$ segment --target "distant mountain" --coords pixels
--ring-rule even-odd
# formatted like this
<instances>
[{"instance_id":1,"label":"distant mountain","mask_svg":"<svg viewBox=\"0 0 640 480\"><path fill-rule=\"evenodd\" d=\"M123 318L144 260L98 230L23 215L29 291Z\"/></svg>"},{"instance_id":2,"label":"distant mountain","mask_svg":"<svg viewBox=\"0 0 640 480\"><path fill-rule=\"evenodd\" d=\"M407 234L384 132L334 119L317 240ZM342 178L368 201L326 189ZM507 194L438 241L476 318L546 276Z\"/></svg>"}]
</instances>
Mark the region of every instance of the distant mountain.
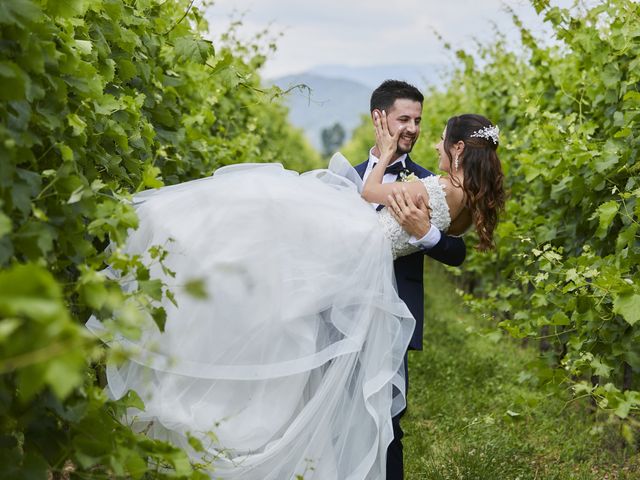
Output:
<instances>
[{"instance_id":1,"label":"distant mountain","mask_svg":"<svg viewBox=\"0 0 640 480\"><path fill-rule=\"evenodd\" d=\"M285 91L297 85L307 85L310 90L303 88L296 88L286 95L285 102L290 110L289 119L294 126L303 129L311 144L318 150L322 150L321 131L332 126L336 123L340 123L347 133L346 139L350 138L352 130L360 123L361 115L368 113L371 88L358 82L339 78L330 78L309 73L279 77L271 82Z\"/></svg>"},{"instance_id":2,"label":"distant mountain","mask_svg":"<svg viewBox=\"0 0 640 480\"><path fill-rule=\"evenodd\" d=\"M369 101L372 90L385 80L390 78L404 80L423 90L428 86L436 86L443 83L443 65L425 64L421 65L385 65L358 67L335 65L327 65L315 67L309 71L298 74L279 77L268 81L284 90L303 84L311 89L294 89L287 96L285 101L290 109L289 119L293 125L303 130L312 145L318 150L322 151L321 131L337 123L341 124L347 132L347 141L351 136L353 129L360 124L362 115L369 113Z\"/></svg>"},{"instance_id":3,"label":"distant mountain","mask_svg":"<svg viewBox=\"0 0 640 480\"><path fill-rule=\"evenodd\" d=\"M385 80L390 79L404 80L423 90L426 86L439 85L443 83L443 77L445 73L444 65L439 64L400 64L396 65L349 66L339 65L323 65L312 68L308 73L327 77L348 79L366 85L372 90Z\"/></svg>"}]
</instances>

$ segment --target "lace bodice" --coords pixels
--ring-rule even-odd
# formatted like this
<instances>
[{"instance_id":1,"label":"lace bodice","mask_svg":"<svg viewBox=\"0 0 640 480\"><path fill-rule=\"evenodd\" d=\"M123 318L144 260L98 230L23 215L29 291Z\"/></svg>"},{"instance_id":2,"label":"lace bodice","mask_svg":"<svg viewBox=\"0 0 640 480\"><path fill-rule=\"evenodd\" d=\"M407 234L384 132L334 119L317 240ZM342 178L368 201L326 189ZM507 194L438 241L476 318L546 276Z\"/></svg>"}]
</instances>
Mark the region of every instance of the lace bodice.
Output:
<instances>
[{"instance_id":1,"label":"lace bodice","mask_svg":"<svg viewBox=\"0 0 640 480\"><path fill-rule=\"evenodd\" d=\"M451 220L444 187L439 181L440 176L430 176L419 180L424 184L429 196L429 206L431 210L431 223L440 230L445 231L450 227ZM379 213L378 218L386 236L391 240L392 251L394 259L403 256L416 252L420 249L408 242L411 237L398 223L387 208L383 208Z\"/></svg>"}]
</instances>

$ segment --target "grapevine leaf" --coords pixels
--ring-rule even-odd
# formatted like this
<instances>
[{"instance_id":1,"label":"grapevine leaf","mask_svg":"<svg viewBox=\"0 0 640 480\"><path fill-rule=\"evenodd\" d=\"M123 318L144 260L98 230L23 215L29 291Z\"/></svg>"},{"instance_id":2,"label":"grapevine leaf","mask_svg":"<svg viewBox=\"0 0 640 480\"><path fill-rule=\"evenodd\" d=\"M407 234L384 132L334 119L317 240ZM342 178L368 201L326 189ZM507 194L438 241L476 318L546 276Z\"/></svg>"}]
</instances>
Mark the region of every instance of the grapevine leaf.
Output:
<instances>
[{"instance_id":1,"label":"grapevine leaf","mask_svg":"<svg viewBox=\"0 0 640 480\"><path fill-rule=\"evenodd\" d=\"M48 11L54 16L65 17L63 18L83 16L90 4L89 0L51 0L47 3Z\"/></svg>"},{"instance_id":2,"label":"grapevine leaf","mask_svg":"<svg viewBox=\"0 0 640 480\"><path fill-rule=\"evenodd\" d=\"M84 186L79 186L73 191L67 201L67 204L72 204L77 202L81 200L84 192Z\"/></svg>"},{"instance_id":3,"label":"grapevine leaf","mask_svg":"<svg viewBox=\"0 0 640 480\"><path fill-rule=\"evenodd\" d=\"M627 418L632 407L632 402L626 399L621 401L620 401L617 407L614 412L616 416L623 419Z\"/></svg>"},{"instance_id":4,"label":"grapevine leaf","mask_svg":"<svg viewBox=\"0 0 640 480\"><path fill-rule=\"evenodd\" d=\"M188 442L191 447L197 452L203 452L205 451L204 447L202 443L198 438L193 436L189 434L188 437Z\"/></svg>"},{"instance_id":5,"label":"grapevine leaf","mask_svg":"<svg viewBox=\"0 0 640 480\"><path fill-rule=\"evenodd\" d=\"M611 200L599 206L596 212L599 220L599 224L598 229L596 233L598 237L603 238L608 230L619 209L619 204L616 200Z\"/></svg>"},{"instance_id":6,"label":"grapevine leaf","mask_svg":"<svg viewBox=\"0 0 640 480\"><path fill-rule=\"evenodd\" d=\"M0 100L21 100L26 98L26 94L31 82L27 74L17 65L13 62L9 61L0 61Z\"/></svg>"},{"instance_id":7,"label":"grapevine leaf","mask_svg":"<svg viewBox=\"0 0 640 480\"><path fill-rule=\"evenodd\" d=\"M43 322L59 317L67 319L67 314L61 301L62 297L61 291L51 274L42 268L31 264L18 265L10 269L0 272L0 315L11 316L24 315L36 320Z\"/></svg>"},{"instance_id":8,"label":"grapevine leaf","mask_svg":"<svg viewBox=\"0 0 640 480\"><path fill-rule=\"evenodd\" d=\"M72 162L74 159L74 154L72 149L67 145L60 143L59 142L58 147L63 161L68 162Z\"/></svg>"},{"instance_id":9,"label":"grapevine leaf","mask_svg":"<svg viewBox=\"0 0 640 480\"><path fill-rule=\"evenodd\" d=\"M569 317L563 312L556 312L551 319L551 325L555 325L559 326L568 325L571 323Z\"/></svg>"},{"instance_id":10,"label":"grapevine leaf","mask_svg":"<svg viewBox=\"0 0 640 480\"><path fill-rule=\"evenodd\" d=\"M591 366L594 370L594 374L608 379L613 368L608 365L598 358L594 358L591 362Z\"/></svg>"},{"instance_id":11,"label":"grapevine leaf","mask_svg":"<svg viewBox=\"0 0 640 480\"><path fill-rule=\"evenodd\" d=\"M184 287L185 290L188 294L197 299L207 299L208 295L205 282L203 279L192 279L187 281Z\"/></svg>"},{"instance_id":12,"label":"grapevine leaf","mask_svg":"<svg viewBox=\"0 0 640 480\"><path fill-rule=\"evenodd\" d=\"M28 451L25 455L19 478L27 480L34 480L44 478L46 478L49 471L49 464L41 455L32 451Z\"/></svg>"},{"instance_id":13,"label":"grapevine leaf","mask_svg":"<svg viewBox=\"0 0 640 480\"><path fill-rule=\"evenodd\" d=\"M161 171L159 168L152 165L146 165L143 172L142 180L145 187L154 188L158 188L164 185L160 177Z\"/></svg>"},{"instance_id":14,"label":"grapevine leaf","mask_svg":"<svg viewBox=\"0 0 640 480\"><path fill-rule=\"evenodd\" d=\"M12 231L12 223L10 218L4 214L5 213L0 212L0 238L6 235Z\"/></svg>"},{"instance_id":15,"label":"grapevine leaf","mask_svg":"<svg viewBox=\"0 0 640 480\"><path fill-rule=\"evenodd\" d=\"M85 55L87 55L91 54L93 47L91 41L85 40L75 40L74 44L78 51Z\"/></svg>"},{"instance_id":16,"label":"grapevine leaf","mask_svg":"<svg viewBox=\"0 0 640 480\"><path fill-rule=\"evenodd\" d=\"M633 325L640 320L640 294L634 293L623 293L616 296L614 302L614 312L619 314L631 325Z\"/></svg>"},{"instance_id":17,"label":"grapevine leaf","mask_svg":"<svg viewBox=\"0 0 640 480\"><path fill-rule=\"evenodd\" d=\"M13 24L24 27L26 23L31 23L39 21L42 13L39 7L31 0L22 0L18 1L6 1L0 2L0 24Z\"/></svg>"},{"instance_id":18,"label":"grapevine leaf","mask_svg":"<svg viewBox=\"0 0 640 480\"><path fill-rule=\"evenodd\" d=\"M103 282L88 282L81 285L79 291L81 299L90 307L96 309L102 308L107 302L109 298L109 293Z\"/></svg>"},{"instance_id":19,"label":"grapevine leaf","mask_svg":"<svg viewBox=\"0 0 640 480\"><path fill-rule=\"evenodd\" d=\"M533 4L537 14L539 14L544 10L549 7L549 0L533 0Z\"/></svg>"},{"instance_id":20,"label":"grapevine leaf","mask_svg":"<svg viewBox=\"0 0 640 480\"><path fill-rule=\"evenodd\" d=\"M233 57L230 53L226 53L221 57L223 58L218 58L215 64L211 67L213 75L224 69L230 66L233 62Z\"/></svg>"},{"instance_id":21,"label":"grapevine leaf","mask_svg":"<svg viewBox=\"0 0 640 480\"><path fill-rule=\"evenodd\" d=\"M0 321L0 342L4 342L8 338L9 338L12 333L22 325L23 321L17 318L6 318Z\"/></svg>"},{"instance_id":22,"label":"grapevine leaf","mask_svg":"<svg viewBox=\"0 0 640 480\"><path fill-rule=\"evenodd\" d=\"M622 436L628 444L630 446L635 445L635 436L634 431L631 426L626 423L622 425L621 430L621 434Z\"/></svg>"},{"instance_id":23,"label":"grapevine leaf","mask_svg":"<svg viewBox=\"0 0 640 480\"><path fill-rule=\"evenodd\" d=\"M140 410L144 410L144 403L138 394L134 390L129 390L125 396L117 402L121 405L128 408L134 408Z\"/></svg>"},{"instance_id":24,"label":"grapevine leaf","mask_svg":"<svg viewBox=\"0 0 640 480\"><path fill-rule=\"evenodd\" d=\"M190 60L199 63L204 63L208 57L213 55L213 47L211 42L203 39L195 38L191 36L185 36L175 39L175 50L179 60Z\"/></svg>"},{"instance_id":25,"label":"grapevine leaf","mask_svg":"<svg viewBox=\"0 0 640 480\"><path fill-rule=\"evenodd\" d=\"M83 133L87 125L85 121L78 115L74 113L70 113L72 114L67 115L67 121L69 125L72 129L74 137Z\"/></svg>"},{"instance_id":26,"label":"grapevine leaf","mask_svg":"<svg viewBox=\"0 0 640 480\"><path fill-rule=\"evenodd\" d=\"M78 349L70 349L65 354L53 359L48 362L44 377L47 382L51 387L53 391L59 399L63 399L69 395L73 389L81 384L83 380L83 369L85 361L82 351Z\"/></svg>"},{"instance_id":27,"label":"grapevine leaf","mask_svg":"<svg viewBox=\"0 0 640 480\"><path fill-rule=\"evenodd\" d=\"M154 321L158 327L160 331L164 331L167 317L167 314L165 309L161 307L153 308L151 312L152 317Z\"/></svg>"},{"instance_id":28,"label":"grapevine leaf","mask_svg":"<svg viewBox=\"0 0 640 480\"><path fill-rule=\"evenodd\" d=\"M610 140L605 143L604 149L604 155L596 160L594 165L597 172L602 173L610 169L615 166L618 162L620 158L619 148L615 142Z\"/></svg>"},{"instance_id":29,"label":"grapevine leaf","mask_svg":"<svg viewBox=\"0 0 640 480\"><path fill-rule=\"evenodd\" d=\"M147 465L143 458L139 455L134 452L128 451L129 454L125 462L126 471L130 474L134 480L141 479L147 470Z\"/></svg>"},{"instance_id":30,"label":"grapevine leaf","mask_svg":"<svg viewBox=\"0 0 640 480\"><path fill-rule=\"evenodd\" d=\"M162 281L158 279L154 279L152 280L148 280L140 281L139 284L140 290L146 294L154 300L159 301L162 299Z\"/></svg>"}]
</instances>

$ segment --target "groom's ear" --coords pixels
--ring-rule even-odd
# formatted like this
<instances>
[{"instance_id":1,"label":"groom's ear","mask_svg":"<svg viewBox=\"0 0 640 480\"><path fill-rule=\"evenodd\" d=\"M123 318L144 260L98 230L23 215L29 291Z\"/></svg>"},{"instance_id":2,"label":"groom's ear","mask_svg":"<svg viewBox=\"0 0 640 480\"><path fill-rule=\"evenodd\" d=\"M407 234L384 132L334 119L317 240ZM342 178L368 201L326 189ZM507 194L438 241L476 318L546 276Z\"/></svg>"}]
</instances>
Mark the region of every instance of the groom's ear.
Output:
<instances>
[{"instance_id":1,"label":"groom's ear","mask_svg":"<svg viewBox=\"0 0 640 480\"><path fill-rule=\"evenodd\" d=\"M371 120L374 121L374 115L377 113L381 118L382 114L381 110L376 108L377 109L373 109L370 114L371 114Z\"/></svg>"}]
</instances>

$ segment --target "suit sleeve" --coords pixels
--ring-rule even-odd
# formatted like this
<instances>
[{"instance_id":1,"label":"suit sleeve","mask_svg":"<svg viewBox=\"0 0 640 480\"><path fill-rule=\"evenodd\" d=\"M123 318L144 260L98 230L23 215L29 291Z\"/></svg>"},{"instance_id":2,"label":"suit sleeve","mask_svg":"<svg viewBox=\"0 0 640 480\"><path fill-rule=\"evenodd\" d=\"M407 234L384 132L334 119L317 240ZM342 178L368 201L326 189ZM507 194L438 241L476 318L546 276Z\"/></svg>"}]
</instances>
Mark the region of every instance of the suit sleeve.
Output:
<instances>
[{"instance_id":1,"label":"suit sleeve","mask_svg":"<svg viewBox=\"0 0 640 480\"><path fill-rule=\"evenodd\" d=\"M440 241L432 248L427 250L423 250L424 254L440 262L450 266L460 266L464 261L466 257L466 248L463 238L451 236L442 233Z\"/></svg>"}]
</instances>

